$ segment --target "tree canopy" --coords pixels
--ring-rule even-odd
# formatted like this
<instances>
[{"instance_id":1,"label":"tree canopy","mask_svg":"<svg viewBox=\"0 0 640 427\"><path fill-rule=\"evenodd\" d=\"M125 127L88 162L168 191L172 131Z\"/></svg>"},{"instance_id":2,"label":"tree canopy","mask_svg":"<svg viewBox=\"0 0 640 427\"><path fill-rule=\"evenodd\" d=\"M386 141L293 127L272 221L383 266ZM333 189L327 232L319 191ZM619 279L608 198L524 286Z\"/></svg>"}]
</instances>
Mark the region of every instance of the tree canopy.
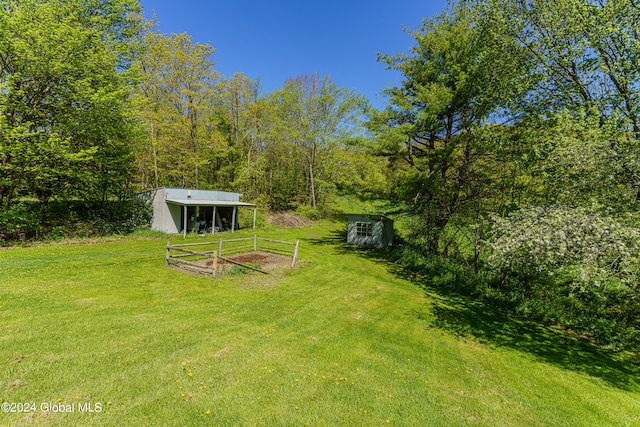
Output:
<instances>
[{"instance_id":1,"label":"tree canopy","mask_svg":"<svg viewBox=\"0 0 640 427\"><path fill-rule=\"evenodd\" d=\"M129 104L130 65L141 21L137 2L126 0L94 1L67 0L58 2L22 1L3 1L0 11L0 107L0 200L6 207L13 198L32 194L44 203L55 197L105 198L121 194L129 183L132 170L129 140L136 127Z\"/></svg>"},{"instance_id":2,"label":"tree canopy","mask_svg":"<svg viewBox=\"0 0 640 427\"><path fill-rule=\"evenodd\" d=\"M639 8L633 1L543 0L483 0L452 3L449 9L410 32L416 43L409 53L380 55L380 60L403 75L402 84L388 90L388 107L373 114L370 126L376 141L375 153L389 161L392 191L407 220L409 241L432 257L444 257L473 267L479 281L488 281L474 290L484 295L496 292L524 312L559 321L595 335L603 342L636 342L638 335L638 303L637 269L640 252L635 242L638 224L638 93L640 86L638 67Z\"/></svg>"}]
</instances>

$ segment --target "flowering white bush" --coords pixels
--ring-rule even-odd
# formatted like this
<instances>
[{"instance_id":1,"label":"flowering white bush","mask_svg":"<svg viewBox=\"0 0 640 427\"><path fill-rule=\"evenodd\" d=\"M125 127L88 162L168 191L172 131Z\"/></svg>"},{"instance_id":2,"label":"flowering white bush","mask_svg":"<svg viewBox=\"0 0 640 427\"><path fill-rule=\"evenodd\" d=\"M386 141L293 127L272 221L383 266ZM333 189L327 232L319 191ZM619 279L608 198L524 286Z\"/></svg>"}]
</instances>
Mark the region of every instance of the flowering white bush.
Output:
<instances>
[{"instance_id":1,"label":"flowering white bush","mask_svg":"<svg viewBox=\"0 0 640 427\"><path fill-rule=\"evenodd\" d=\"M534 207L519 210L506 218L496 218L491 240L492 253L489 259L489 266L494 272L529 278L554 275L560 273L569 274L576 288L583 290L595 287L604 289L609 283L621 283L633 288L638 285L640 252L639 248L640 238L639 232L612 219L593 214L579 208L559 207L542 208Z\"/></svg>"}]
</instances>

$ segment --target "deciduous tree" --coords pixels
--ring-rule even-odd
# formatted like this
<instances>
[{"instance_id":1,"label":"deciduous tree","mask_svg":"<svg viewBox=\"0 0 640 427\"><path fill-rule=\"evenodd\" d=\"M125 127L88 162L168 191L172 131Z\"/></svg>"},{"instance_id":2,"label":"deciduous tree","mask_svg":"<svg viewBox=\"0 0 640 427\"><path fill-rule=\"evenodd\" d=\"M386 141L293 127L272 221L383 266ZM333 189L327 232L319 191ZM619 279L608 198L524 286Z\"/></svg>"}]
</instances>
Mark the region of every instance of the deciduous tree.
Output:
<instances>
[{"instance_id":1,"label":"deciduous tree","mask_svg":"<svg viewBox=\"0 0 640 427\"><path fill-rule=\"evenodd\" d=\"M153 175L153 185L200 186L202 167L209 163L213 152L224 144L221 135L215 127L209 126L211 112L210 108L214 85L219 75L213 68L214 64L211 57L215 49L210 45L197 43L186 33L167 35L149 31L146 37L144 51L139 63L142 74L140 88L142 114L149 136L147 146L140 149L139 158L142 163L139 167L146 176Z\"/></svg>"},{"instance_id":2,"label":"deciduous tree","mask_svg":"<svg viewBox=\"0 0 640 427\"><path fill-rule=\"evenodd\" d=\"M454 214L466 213L472 216L482 208L482 200L491 196L493 170L486 167L493 153L482 135L482 126L500 119L500 114L516 99L519 92L527 85L526 60L519 46L508 39L494 37L491 20L464 2L432 19L425 20L419 28L411 33L417 42L409 54L381 55L380 59L390 68L402 72L402 85L388 90L389 102L387 109L372 115L371 126L378 136L378 152L389 159L401 172L395 172L397 181L395 193L411 215L418 215L422 226L415 229L415 237L422 236L432 252L440 251L440 236Z\"/></svg>"},{"instance_id":3,"label":"deciduous tree","mask_svg":"<svg viewBox=\"0 0 640 427\"><path fill-rule=\"evenodd\" d=\"M133 52L134 41L140 27L139 4L134 0L116 0L94 1L66 0L62 1L10 0L0 3L0 120L0 201L7 205L14 196L35 196L45 204L52 197L77 197L85 199L102 199L122 193L130 178L132 170L130 143L135 127L129 107L129 68Z\"/></svg>"},{"instance_id":4,"label":"deciduous tree","mask_svg":"<svg viewBox=\"0 0 640 427\"><path fill-rule=\"evenodd\" d=\"M315 74L305 75L286 81L283 88L274 92L271 97L271 101L275 107L276 123L274 130L280 138L296 147L296 151L302 155L304 160L303 172L308 184L308 200L312 207L316 208L323 189L318 184L325 172L321 158L329 150L337 144L344 141L346 135L356 130L357 120L366 108L366 102L362 97L345 88L340 88L327 77L322 78Z\"/></svg>"},{"instance_id":5,"label":"deciduous tree","mask_svg":"<svg viewBox=\"0 0 640 427\"><path fill-rule=\"evenodd\" d=\"M636 140L640 135L640 95L638 91L640 79L640 7L632 0L589 1L584 0L491 0L481 4L484 12L498 18L499 25L494 25L494 30L503 36L514 40L523 47L531 62L537 83L524 99L527 110L537 112L558 111L563 109L582 111L596 108L603 118L618 117L621 126L632 132Z\"/></svg>"}]
</instances>

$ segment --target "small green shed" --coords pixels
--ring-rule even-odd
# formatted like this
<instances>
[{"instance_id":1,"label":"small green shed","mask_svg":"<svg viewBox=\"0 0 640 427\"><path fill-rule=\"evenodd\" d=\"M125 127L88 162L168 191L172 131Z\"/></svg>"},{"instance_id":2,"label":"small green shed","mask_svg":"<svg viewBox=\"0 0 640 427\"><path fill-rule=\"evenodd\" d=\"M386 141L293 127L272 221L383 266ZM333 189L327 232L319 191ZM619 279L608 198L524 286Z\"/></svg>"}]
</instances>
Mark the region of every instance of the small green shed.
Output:
<instances>
[{"instance_id":1,"label":"small green shed","mask_svg":"<svg viewBox=\"0 0 640 427\"><path fill-rule=\"evenodd\" d=\"M381 215L348 214L347 243L365 246L374 246L379 248L392 245L394 235L393 224L393 220Z\"/></svg>"}]
</instances>

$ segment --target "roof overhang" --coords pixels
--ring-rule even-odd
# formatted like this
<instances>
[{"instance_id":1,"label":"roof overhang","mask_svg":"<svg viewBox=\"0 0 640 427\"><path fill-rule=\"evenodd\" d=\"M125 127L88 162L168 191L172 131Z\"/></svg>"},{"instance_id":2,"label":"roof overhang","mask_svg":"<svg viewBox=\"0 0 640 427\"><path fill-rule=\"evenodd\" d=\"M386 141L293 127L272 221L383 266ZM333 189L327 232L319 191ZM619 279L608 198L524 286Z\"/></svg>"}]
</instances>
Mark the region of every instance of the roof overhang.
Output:
<instances>
[{"instance_id":1,"label":"roof overhang","mask_svg":"<svg viewBox=\"0 0 640 427\"><path fill-rule=\"evenodd\" d=\"M208 206L231 207L255 207L257 205L243 202L228 201L206 200L182 199L166 199L166 203L171 203L182 206Z\"/></svg>"},{"instance_id":2,"label":"roof overhang","mask_svg":"<svg viewBox=\"0 0 640 427\"><path fill-rule=\"evenodd\" d=\"M371 220L380 221L389 221L394 222L392 219L380 214L347 214L348 220L355 220L359 219L364 218Z\"/></svg>"}]
</instances>

